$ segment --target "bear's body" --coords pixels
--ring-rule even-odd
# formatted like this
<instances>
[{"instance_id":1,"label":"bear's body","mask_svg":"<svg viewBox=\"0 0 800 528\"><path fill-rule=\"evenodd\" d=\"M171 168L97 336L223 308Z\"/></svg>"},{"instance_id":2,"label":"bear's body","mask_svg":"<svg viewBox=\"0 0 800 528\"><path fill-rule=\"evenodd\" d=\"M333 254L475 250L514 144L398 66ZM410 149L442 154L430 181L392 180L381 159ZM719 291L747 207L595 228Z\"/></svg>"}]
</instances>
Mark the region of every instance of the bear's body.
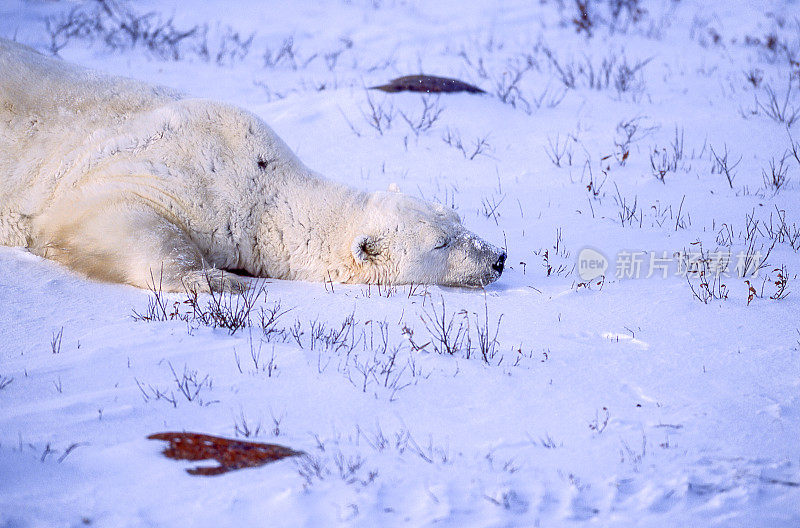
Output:
<instances>
[{"instance_id":1,"label":"bear's body","mask_svg":"<svg viewBox=\"0 0 800 528\"><path fill-rule=\"evenodd\" d=\"M506 254L466 231L453 211L394 192L364 193L326 179L307 169L265 123L242 109L212 101L184 98L174 91L99 73L44 56L27 47L0 38L0 244L22 246L95 278L145 287L159 281L165 290L180 290L192 283L201 289L238 289L243 285L236 276L221 270L241 270L258 277L344 282L417 283L482 286L499 277Z\"/></svg>"}]
</instances>

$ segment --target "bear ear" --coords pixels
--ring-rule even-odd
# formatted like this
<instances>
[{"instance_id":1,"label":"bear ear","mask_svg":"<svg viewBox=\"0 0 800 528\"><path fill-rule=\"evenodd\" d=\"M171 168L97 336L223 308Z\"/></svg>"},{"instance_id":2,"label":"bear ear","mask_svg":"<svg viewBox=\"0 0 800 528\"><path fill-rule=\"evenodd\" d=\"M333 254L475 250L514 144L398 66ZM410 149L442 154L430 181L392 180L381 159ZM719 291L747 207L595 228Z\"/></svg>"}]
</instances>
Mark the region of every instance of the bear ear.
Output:
<instances>
[{"instance_id":1,"label":"bear ear","mask_svg":"<svg viewBox=\"0 0 800 528\"><path fill-rule=\"evenodd\" d=\"M366 263L372 260L380 252L377 240L373 237L366 235L359 235L353 242L351 249L354 259L360 263Z\"/></svg>"},{"instance_id":2,"label":"bear ear","mask_svg":"<svg viewBox=\"0 0 800 528\"><path fill-rule=\"evenodd\" d=\"M401 191L397 183L392 182L392 183L389 184L388 189L389 192L400 193Z\"/></svg>"}]
</instances>

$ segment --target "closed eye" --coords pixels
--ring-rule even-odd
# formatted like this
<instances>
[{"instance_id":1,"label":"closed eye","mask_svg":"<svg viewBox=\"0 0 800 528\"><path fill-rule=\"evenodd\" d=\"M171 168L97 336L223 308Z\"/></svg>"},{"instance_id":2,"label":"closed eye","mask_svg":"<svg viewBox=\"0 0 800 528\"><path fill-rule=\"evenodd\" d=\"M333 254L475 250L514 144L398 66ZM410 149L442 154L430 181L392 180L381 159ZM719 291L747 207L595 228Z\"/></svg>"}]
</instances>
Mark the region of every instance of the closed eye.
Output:
<instances>
[{"instance_id":1,"label":"closed eye","mask_svg":"<svg viewBox=\"0 0 800 528\"><path fill-rule=\"evenodd\" d=\"M437 242L437 244L434 248L435 250L442 249L446 247L450 244L450 239L446 238L443 238Z\"/></svg>"}]
</instances>

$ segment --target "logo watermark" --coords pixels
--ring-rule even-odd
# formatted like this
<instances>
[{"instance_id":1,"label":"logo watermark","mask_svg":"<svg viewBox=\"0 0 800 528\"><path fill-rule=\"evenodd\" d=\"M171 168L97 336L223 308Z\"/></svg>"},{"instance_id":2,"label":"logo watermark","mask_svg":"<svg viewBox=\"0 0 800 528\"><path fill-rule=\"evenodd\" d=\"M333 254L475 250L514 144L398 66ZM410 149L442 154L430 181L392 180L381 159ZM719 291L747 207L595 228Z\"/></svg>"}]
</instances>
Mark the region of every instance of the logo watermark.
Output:
<instances>
[{"instance_id":1,"label":"logo watermark","mask_svg":"<svg viewBox=\"0 0 800 528\"><path fill-rule=\"evenodd\" d=\"M756 277L764 262L764 255L759 251L752 253L740 252L735 255L728 251L679 251L675 252L663 251L632 251L624 250L617 253L613 262L614 276L618 279L633 279L659 277L666 278L670 276L685 277L690 274L704 273L726 277ZM580 278L586 281L590 281L605 275L607 270L611 267L611 261L600 251L586 246L577 255L577 271Z\"/></svg>"},{"instance_id":2,"label":"logo watermark","mask_svg":"<svg viewBox=\"0 0 800 528\"><path fill-rule=\"evenodd\" d=\"M582 249L578 255L577 269L579 277L585 281L591 281L604 275L609 266L608 260L600 251L588 247Z\"/></svg>"}]
</instances>

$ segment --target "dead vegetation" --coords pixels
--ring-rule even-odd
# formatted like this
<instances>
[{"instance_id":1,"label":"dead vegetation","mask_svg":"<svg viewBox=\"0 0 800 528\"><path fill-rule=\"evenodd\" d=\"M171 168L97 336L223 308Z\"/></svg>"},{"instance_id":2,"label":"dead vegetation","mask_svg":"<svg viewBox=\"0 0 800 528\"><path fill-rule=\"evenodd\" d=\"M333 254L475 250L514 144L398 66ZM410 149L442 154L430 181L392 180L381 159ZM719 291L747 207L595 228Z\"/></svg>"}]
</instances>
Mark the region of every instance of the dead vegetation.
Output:
<instances>
[{"instance_id":1,"label":"dead vegetation","mask_svg":"<svg viewBox=\"0 0 800 528\"><path fill-rule=\"evenodd\" d=\"M134 310L132 316L136 321L166 321L179 320L196 327L201 326L226 329L230 335L250 325L254 316L252 312L259 299L266 296L266 281L256 280L243 292L239 295L216 291L211 288L211 278L206 274L206 279L211 293L201 298L196 289L187 287L181 300L170 300L162 290L161 281L152 277L147 308L141 312ZM276 317L276 310L270 312L261 307L259 314L262 324L270 325Z\"/></svg>"},{"instance_id":2,"label":"dead vegetation","mask_svg":"<svg viewBox=\"0 0 800 528\"><path fill-rule=\"evenodd\" d=\"M9 386L14 380L14 379L15 378L2 375L0 375L0 390L2 390Z\"/></svg>"},{"instance_id":3,"label":"dead vegetation","mask_svg":"<svg viewBox=\"0 0 800 528\"><path fill-rule=\"evenodd\" d=\"M647 16L648 12L641 4L640 0L574 0L566 18L562 21L562 25L571 25L577 33L585 35L588 39L592 38L598 28L604 27L612 34L618 32L626 33L633 27L640 23Z\"/></svg>"},{"instance_id":4,"label":"dead vegetation","mask_svg":"<svg viewBox=\"0 0 800 528\"><path fill-rule=\"evenodd\" d=\"M226 293L200 294L190 291L180 294L165 294L157 288L152 289L146 310L134 313L134 320L150 322L179 321L186 323L190 335L200 326L225 329L231 335L247 328L247 349L244 354L234 349L233 357L239 374L262 375L271 378L280 374L281 345L292 345L316 355L318 373L323 373L332 367L360 391L386 395L391 402L399 392L430 375L418 363L419 351L471 359L475 358L494 367L503 364L506 355L498 340L503 316L492 317L486 298L482 313L460 309L452 315L442 297L440 304L430 302L428 290L414 286L377 288L380 297L403 294L407 297L418 296L422 297L421 330L402 318L395 326L384 320L359 321L353 312L337 322L320 319L284 319L291 309L283 309L279 300L267 305L265 283L258 283L241 295ZM182 373L168 362L172 384L135 381L145 402L162 401L176 408L183 401L194 403L202 407L217 403L211 396L213 380L184 365ZM509 350L515 367L527 364L533 354L523 354L519 345ZM244 435L251 428L243 423L241 429Z\"/></svg>"},{"instance_id":5,"label":"dead vegetation","mask_svg":"<svg viewBox=\"0 0 800 528\"><path fill-rule=\"evenodd\" d=\"M415 341L414 331L406 326L402 330L414 351L430 350L439 355L458 356L468 360L476 354L484 363L492 364L497 357L500 350L498 336L502 320L502 313L493 323L489 316L488 305L485 301L483 314L471 313L464 310L449 314L443 297L439 309L432 302L420 317L426 333L425 342L421 340ZM503 359L500 355L499 362Z\"/></svg>"},{"instance_id":6,"label":"dead vegetation","mask_svg":"<svg viewBox=\"0 0 800 528\"><path fill-rule=\"evenodd\" d=\"M489 156L491 151L491 146L488 141L488 134L482 137L477 137L469 144L465 144L459 131L448 127L442 136L442 141L451 147L461 152L464 158L471 161L480 155Z\"/></svg>"},{"instance_id":7,"label":"dead vegetation","mask_svg":"<svg viewBox=\"0 0 800 528\"><path fill-rule=\"evenodd\" d=\"M715 300L723 300L728 298L730 292L728 286L724 281L724 275L730 262L730 254L717 252L711 253L703 250L702 245L698 244L697 250L683 251L680 256L679 267L685 271L685 277L694 298L705 304Z\"/></svg>"},{"instance_id":8,"label":"dead vegetation","mask_svg":"<svg viewBox=\"0 0 800 528\"><path fill-rule=\"evenodd\" d=\"M147 439L167 441L168 445L162 452L167 458L178 460L196 461L213 460L217 462L217 466L199 466L185 470L190 474L198 476L214 476L241 469L256 467L289 457L301 456L305 453L279 445L228 439L205 434L186 432L165 432L148 435Z\"/></svg>"},{"instance_id":9,"label":"dead vegetation","mask_svg":"<svg viewBox=\"0 0 800 528\"><path fill-rule=\"evenodd\" d=\"M74 7L64 14L46 20L46 25L50 38L50 51L55 55L73 39L97 41L112 50L122 50L142 46L161 59L180 60L191 47L197 53L197 38L201 33L201 27L177 28L171 18L164 19L157 13L138 14L130 10L123 4L114 0L95 0Z\"/></svg>"},{"instance_id":10,"label":"dead vegetation","mask_svg":"<svg viewBox=\"0 0 800 528\"><path fill-rule=\"evenodd\" d=\"M624 94L632 94L635 98L642 94L645 88L643 71L652 59L650 58L629 62L626 56L612 53L607 56L596 59L586 56L579 59L560 59L554 51L546 47L541 50L547 58L559 81L568 89L586 88L599 91L613 89L619 97Z\"/></svg>"}]
</instances>

